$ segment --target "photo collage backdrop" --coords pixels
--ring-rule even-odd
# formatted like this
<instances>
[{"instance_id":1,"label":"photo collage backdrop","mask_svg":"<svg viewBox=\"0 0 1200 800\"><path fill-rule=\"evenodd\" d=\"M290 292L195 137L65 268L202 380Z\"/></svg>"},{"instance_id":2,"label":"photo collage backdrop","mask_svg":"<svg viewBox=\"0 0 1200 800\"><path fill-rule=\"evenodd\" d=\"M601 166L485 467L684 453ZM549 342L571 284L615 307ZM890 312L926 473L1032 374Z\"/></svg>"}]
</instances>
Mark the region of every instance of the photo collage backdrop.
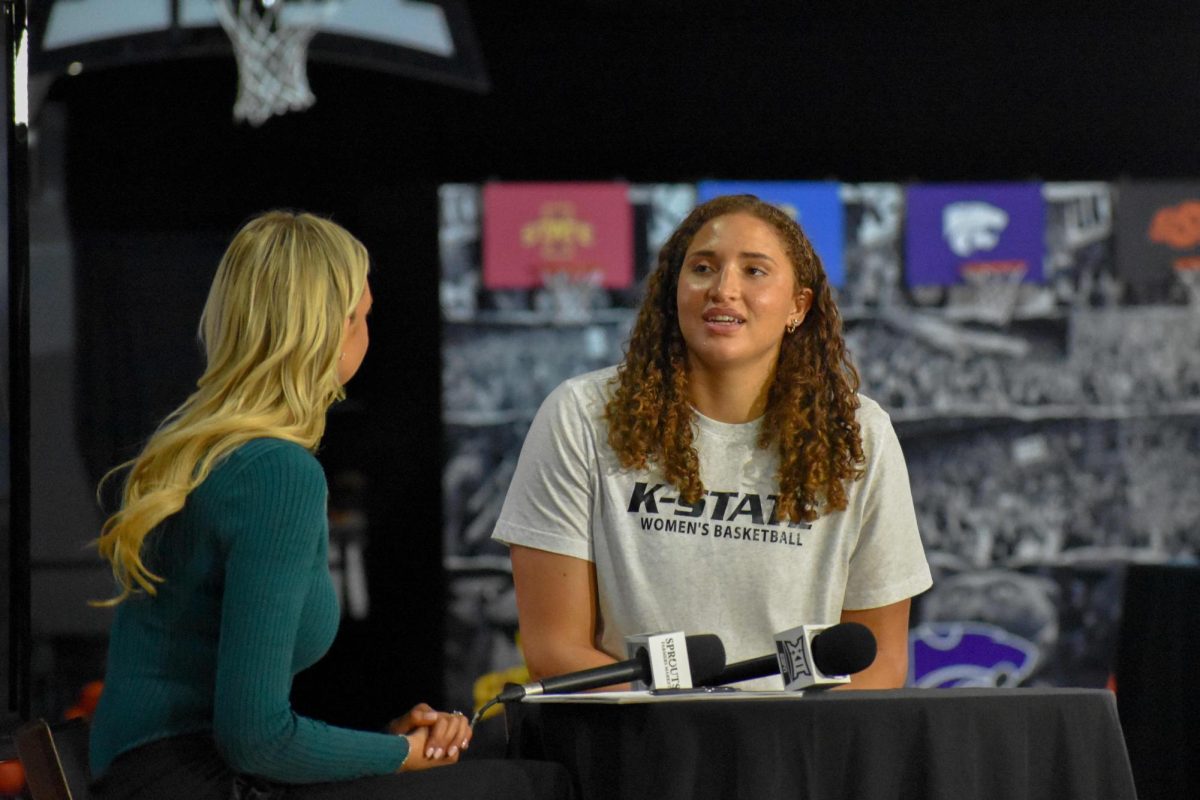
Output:
<instances>
[{"instance_id":1,"label":"photo collage backdrop","mask_svg":"<svg viewBox=\"0 0 1200 800\"><path fill-rule=\"evenodd\" d=\"M862 390L889 411L906 455L920 528L936 584L913 603L909 683L922 686L1104 686L1110 677L1120 613L1123 566L1131 562L1195 561L1200 549L1200 183L1019 183L919 185L708 181L697 184L446 184L440 188L441 311L443 328L444 556L450 590L447 701L462 708L493 695L504 681L524 678L507 549L489 540L529 424L543 398L565 378L620 361L644 283L662 243L697 202L724 193L751 192L787 211L804 226L837 290L848 346L862 377Z\"/></svg>"}]
</instances>

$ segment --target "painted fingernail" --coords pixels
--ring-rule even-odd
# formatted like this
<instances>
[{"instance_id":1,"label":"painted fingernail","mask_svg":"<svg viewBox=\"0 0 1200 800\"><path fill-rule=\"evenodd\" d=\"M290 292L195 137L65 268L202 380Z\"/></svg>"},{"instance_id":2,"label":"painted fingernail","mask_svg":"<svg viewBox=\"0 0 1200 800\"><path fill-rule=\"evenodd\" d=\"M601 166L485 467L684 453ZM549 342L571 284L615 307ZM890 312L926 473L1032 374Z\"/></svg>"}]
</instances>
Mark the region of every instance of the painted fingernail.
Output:
<instances>
[{"instance_id":1,"label":"painted fingernail","mask_svg":"<svg viewBox=\"0 0 1200 800\"><path fill-rule=\"evenodd\" d=\"M442 758L444 751L442 748L438 748L435 752L435 753L434 757L438 759Z\"/></svg>"},{"instance_id":2,"label":"painted fingernail","mask_svg":"<svg viewBox=\"0 0 1200 800\"><path fill-rule=\"evenodd\" d=\"M465 750L468 749L469 744L468 740L464 739L461 745L461 749Z\"/></svg>"},{"instance_id":3,"label":"painted fingernail","mask_svg":"<svg viewBox=\"0 0 1200 800\"><path fill-rule=\"evenodd\" d=\"M459 748L452 745L447 752L448 756L453 757L458 754Z\"/></svg>"},{"instance_id":4,"label":"painted fingernail","mask_svg":"<svg viewBox=\"0 0 1200 800\"><path fill-rule=\"evenodd\" d=\"M427 758L432 758L434 755L435 750L431 747L426 749L425 756Z\"/></svg>"}]
</instances>

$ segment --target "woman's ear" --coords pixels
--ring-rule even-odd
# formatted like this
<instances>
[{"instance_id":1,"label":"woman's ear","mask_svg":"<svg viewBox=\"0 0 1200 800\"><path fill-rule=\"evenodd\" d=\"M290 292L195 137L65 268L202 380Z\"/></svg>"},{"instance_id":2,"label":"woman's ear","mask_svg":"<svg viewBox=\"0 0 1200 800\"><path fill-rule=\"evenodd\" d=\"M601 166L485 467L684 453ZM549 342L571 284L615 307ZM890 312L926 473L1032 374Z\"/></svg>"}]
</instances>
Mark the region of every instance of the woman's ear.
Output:
<instances>
[{"instance_id":1,"label":"woman's ear","mask_svg":"<svg viewBox=\"0 0 1200 800\"><path fill-rule=\"evenodd\" d=\"M802 323L811 308L814 296L813 291L809 288L802 288L797 291L794 297L794 302L793 317L798 324Z\"/></svg>"}]
</instances>

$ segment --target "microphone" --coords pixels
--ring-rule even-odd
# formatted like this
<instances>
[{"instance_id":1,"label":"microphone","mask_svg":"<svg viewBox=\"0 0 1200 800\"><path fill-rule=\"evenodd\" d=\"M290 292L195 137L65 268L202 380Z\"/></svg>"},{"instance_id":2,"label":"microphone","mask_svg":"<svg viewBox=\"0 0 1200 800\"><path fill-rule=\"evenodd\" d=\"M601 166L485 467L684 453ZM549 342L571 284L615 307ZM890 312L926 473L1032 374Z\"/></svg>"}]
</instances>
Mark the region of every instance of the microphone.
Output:
<instances>
[{"instance_id":1,"label":"microphone","mask_svg":"<svg viewBox=\"0 0 1200 800\"><path fill-rule=\"evenodd\" d=\"M825 688L850 682L849 675L864 670L873 663L876 655L876 641L869 628L858 623L849 622L832 625L800 626L775 635L777 653L730 664L714 678L701 685L720 685L781 674L787 690L811 688Z\"/></svg>"},{"instance_id":2,"label":"microphone","mask_svg":"<svg viewBox=\"0 0 1200 800\"><path fill-rule=\"evenodd\" d=\"M650 653L643 647L637 647L632 658L625 661L570 673L520 685L510 683L497 698L498 702L513 702L528 696L580 692L626 682L638 682L654 684L654 667ZM725 655L723 643L716 634L695 634L685 637L686 657L694 681L711 680L722 672L725 666ZM671 633L649 637L661 640L671 638Z\"/></svg>"}]
</instances>

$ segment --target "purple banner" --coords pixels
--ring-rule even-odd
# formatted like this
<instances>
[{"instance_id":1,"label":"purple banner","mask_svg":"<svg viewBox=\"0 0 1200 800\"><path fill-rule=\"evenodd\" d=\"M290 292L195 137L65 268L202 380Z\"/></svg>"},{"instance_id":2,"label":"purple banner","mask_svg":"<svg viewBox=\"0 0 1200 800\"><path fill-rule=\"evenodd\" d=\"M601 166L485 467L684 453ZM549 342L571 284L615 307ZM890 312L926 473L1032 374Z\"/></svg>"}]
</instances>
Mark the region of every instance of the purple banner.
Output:
<instances>
[{"instance_id":1,"label":"purple banner","mask_svg":"<svg viewBox=\"0 0 1200 800\"><path fill-rule=\"evenodd\" d=\"M950 285L962 282L965 273L1021 270L1025 281L1042 281L1045 207L1039 184L1001 184L977 184L916 185L907 189L906 279L909 286Z\"/></svg>"}]
</instances>

